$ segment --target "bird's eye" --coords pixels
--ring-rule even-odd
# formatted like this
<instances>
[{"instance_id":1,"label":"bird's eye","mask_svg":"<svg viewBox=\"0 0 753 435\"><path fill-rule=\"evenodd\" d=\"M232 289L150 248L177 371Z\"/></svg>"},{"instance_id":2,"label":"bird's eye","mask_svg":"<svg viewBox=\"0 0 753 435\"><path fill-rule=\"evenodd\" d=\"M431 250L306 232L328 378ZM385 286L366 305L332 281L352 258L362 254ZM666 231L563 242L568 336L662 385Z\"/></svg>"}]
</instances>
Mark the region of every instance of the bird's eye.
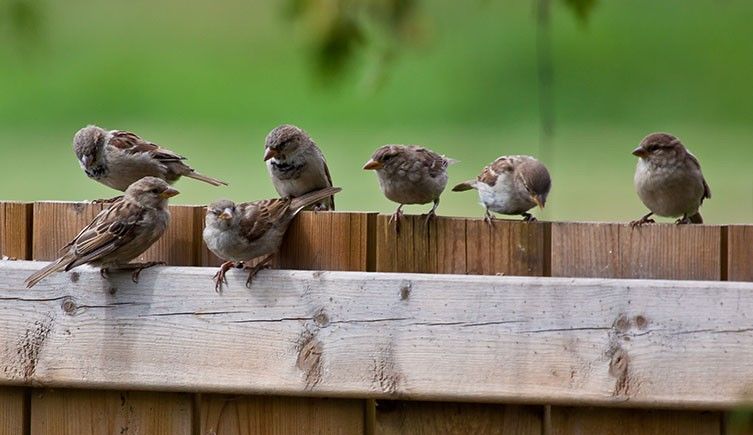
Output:
<instances>
[{"instance_id":1,"label":"bird's eye","mask_svg":"<svg viewBox=\"0 0 753 435\"><path fill-rule=\"evenodd\" d=\"M159 188L155 188L151 190L151 193L158 194L160 193L160 189Z\"/></svg>"},{"instance_id":2,"label":"bird's eye","mask_svg":"<svg viewBox=\"0 0 753 435\"><path fill-rule=\"evenodd\" d=\"M385 155L382 159L383 161L387 161L394 157L396 155L392 154L389 154Z\"/></svg>"},{"instance_id":3,"label":"bird's eye","mask_svg":"<svg viewBox=\"0 0 753 435\"><path fill-rule=\"evenodd\" d=\"M657 150L658 150L659 146L655 144L654 144L647 146L647 150L650 152L653 152Z\"/></svg>"}]
</instances>

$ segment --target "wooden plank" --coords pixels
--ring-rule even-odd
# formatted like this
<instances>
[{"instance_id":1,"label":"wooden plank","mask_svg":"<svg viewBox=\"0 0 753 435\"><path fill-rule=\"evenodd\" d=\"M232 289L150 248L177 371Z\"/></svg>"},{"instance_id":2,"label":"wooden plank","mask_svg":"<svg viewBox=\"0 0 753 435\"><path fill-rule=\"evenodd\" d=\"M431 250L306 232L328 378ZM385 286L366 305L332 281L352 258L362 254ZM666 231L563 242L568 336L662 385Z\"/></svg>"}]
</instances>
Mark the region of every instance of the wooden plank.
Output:
<instances>
[{"instance_id":1,"label":"wooden plank","mask_svg":"<svg viewBox=\"0 0 753 435\"><path fill-rule=\"evenodd\" d=\"M33 208L33 222L32 255L35 260L52 260L58 257L60 249L65 245L102 210L102 205L83 202L35 202Z\"/></svg>"},{"instance_id":2,"label":"wooden plank","mask_svg":"<svg viewBox=\"0 0 753 435\"><path fill-rule=\"evenodd\" d=\"M134 392L122 392L83 390L38 390L32 395L31 418L31 433L38 435L68 435L133 434L181 434L190 435L192 431L192 400L189 394Z\"/></svg>"},{"instance_id":3,"label":"wooden plank","mask_svg":"<svg viewBox=\"0 0 753 435\"><path fill-rule=\"evenodd\" d=\"M268 396L237 396L217 395L213 401L202 401L201 410L200 434L233 435L282 434L288 435L331 434L351 435L364 433L363 402L358 400L295 398Z\"/></svg>"},{"instance_id":4,"label":"wooden plank","mask_svg":"<svg viewBox=\"0 0 753 435\"><path fill-rule=\"evenodd\" d=\"M552 411L552 428L551 435L610 434L637 435L649 435L653 434L670 435L719 435L721 430L718 412L704 412L661 410L627 410L583 407L585 408L563 407L554 407Z\"/></svg>"},{"instance_id":5,"label":"wooden plank","mask_svg":"<svg viewBox=\"0 0 753 435\"><path fill-rule=\"evenodd\" d=\"M0 434L22 434L27 433L25 425L25 420L26 402L24 389L20 388L0 388Z\"/></svg>"},{"instance_id":6,"label":"wooden plank","mask_svg":"<svg viewBox=\"0 0 753 435\"><path fill-rule=\"evenodd\" d=\"M621 277L621 251L619 243L619 237L621 224L595 223L591 224L579 223L552 223L551 234L551 276L598 277Z\"/></svg>"},{"instance_id":7,"label":"wooden plank","mask_svg":"<svg viewBox=\"0 0 753 435\"><path fill-rule=\"evenodd\" d=\"M436 434L451 435L482 434L505 434L538 435L542 433L541 407L525 406L505 406L501 405L421 402L406 402L380 401L377 411L378 416L375 435L406 435L421 434L432 435Z\"/></svg>"},{"instance_id":8,"label":"wooden plank","mask_svg":"<svg viewBox=\"0 0 753 435\"><path fill-rule=\"evenodd\" d=\"M144 390L190 390L208 392L425 400L723 408L744 403L751 386L740 380L753 379L753 365L740 363L753 360L753 283L652 280L629 280L303 271L261 271L250 290L245 287L246 273L229 271L229 286L218 296L211 285L212 268L156 268L144 271L139 284L132 283L129 274L114 274L106 281L93 268L83 267L74 283L66 273L56 274L28 291L22 281L44 263L20 261L0 261L0 341L10 345L0 349L0 383Z\"/></svg>"},{"instance_id":9,"label":"wooden plank","mask_svg":"<svg viewBox=\"0 0 753 435\"><path fill-rule=\"evenodd\" d=\"M31 259L31 239L33 206L31 203L9 202L0 203L0 257L4 256L14 259Z\"/></svg>"},{"instance_id":10,"label":"wooden plank","mask_svg":"<svg viewBox=\"0 0 753 435\"><path fill-rule=\"evenodd\" d=\"M727 229L727 274L726 279L732 281L753 281L753 225L730 225Z\"/></svg>"},{"instance_id":11,"label":"wooden plank","mask_svg":"<svg viewBox=\"0 0 753 435\"><path fill-rule=\"evenodd\" d=\"M152 261L163 261L170 265L179 266L192 266L200 264L200 251L203 247L203 240L196 235L196 230L201 224L197 215L196 209L203 209L203 207L180 205L169 205L171 216L170 223L165 235L136 260L141 262Z\"/></svg>"}]
</instances>

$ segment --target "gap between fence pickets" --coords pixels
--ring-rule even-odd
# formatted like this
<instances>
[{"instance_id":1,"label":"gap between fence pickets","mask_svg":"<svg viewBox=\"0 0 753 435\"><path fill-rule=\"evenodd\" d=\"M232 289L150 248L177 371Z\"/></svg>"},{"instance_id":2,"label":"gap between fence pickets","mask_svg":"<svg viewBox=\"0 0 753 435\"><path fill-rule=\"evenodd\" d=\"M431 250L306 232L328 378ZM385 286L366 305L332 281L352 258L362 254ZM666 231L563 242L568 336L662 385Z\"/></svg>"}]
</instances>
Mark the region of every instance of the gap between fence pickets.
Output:
<instances>
[{"instance_id":1,"label":"gap between fence pickets","mask_svg":"<svg viewBox=\"0 0 753 435\"><path fill-rule=\"evenodd\" d=\"M56 274L27 291L22 281L44 262L4 261L0 263L0 334L6 346L0 348L1 380L2 384L294 395L522 403L587 404L725 409L750 401L753 390L753 344L753 283L477 276L273 270L262 271L248 290L243 271L230 271L228 285L221 295L214 292L211 281L214 268L163 267L145 271L137 285L125 274L103 279L95 268L83 267L77 272Z\"/></svg>"}]
</instances>

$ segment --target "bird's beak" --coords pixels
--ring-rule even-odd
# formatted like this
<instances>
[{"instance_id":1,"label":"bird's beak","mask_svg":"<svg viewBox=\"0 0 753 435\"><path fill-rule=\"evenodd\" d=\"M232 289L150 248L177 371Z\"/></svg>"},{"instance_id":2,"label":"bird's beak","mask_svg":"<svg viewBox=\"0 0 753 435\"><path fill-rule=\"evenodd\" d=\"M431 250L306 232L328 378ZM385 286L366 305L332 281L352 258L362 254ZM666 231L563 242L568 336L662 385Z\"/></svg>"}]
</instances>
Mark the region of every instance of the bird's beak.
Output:
<instances>
[{"instance_id":1,"label":"bird's beak","mask_svg":"<svg viewBox=\"0 0 753 435\"><path fill-rule=\"evenodd\" d=\"M228 220L232 219L233 215L232 214L232 210L231 210L227 208L223 210L223 212L217 217L221 220Z\"/></svg>"},{"instance_id":2,"label":"bird's beak","mask_svg":"<svg viewBox=\"0 0 753 435\"><path fill-rule=\"evenodd\" d=\"M88 168L90 166L91 162L91 157L87 155L83 155L85 156L82 156L81 161L84 167Z\"/></svg>"},{"instance_id":3,"label":"bird's beak","mask_svg":"<svg viewBox=\"0 0 753 435\"><path fill-rule=\"evenodd\" d=\"M364 170L377 170L383 168L383 163L375 160L374 159L370 159L363 167Z\"/></svg>"},{"instance_id":4,"label":"bird's beak","mask_svg":"<svg viewBox=\"0 0 753 435\"><path fill-rule=\"evenodd\" d=\"M546 199L541 195L532 195L531 198L532 200L539 208L544 209L545 207Z\"/></svg>"},{"instance_id":5,"label":"bird's beak","mask_svg":"<svg viewBox=\"0 0 753 435\"><path fill-rule=\"evenodd\" d=\"M266 148L266 150L264 156L264 161L267 161L272 158L277 157L278 153L276 149L272 148Z\"/></svg>"},{"instance_id":6,"label":"bird's beak","mask_svg":"<svg viewBox=\"0 0 753 435\"><path fill-rule=\"evenodd\" d=\"M173 197L179 194L181 192L171 187L169 187L159 195L165 199Z\"/></svg>"},{"instance_id":7,"label":"bird's beak","mask_svg":"<svg viewBox=\"0 0 753 435\"><path fill-rule=\"evenodd\" d=\"M632 152L633 155L641 158L645 157L649 154L648 153L644 148L639 146L640 147L635 148Z\"/></svg>"}]
</instances>

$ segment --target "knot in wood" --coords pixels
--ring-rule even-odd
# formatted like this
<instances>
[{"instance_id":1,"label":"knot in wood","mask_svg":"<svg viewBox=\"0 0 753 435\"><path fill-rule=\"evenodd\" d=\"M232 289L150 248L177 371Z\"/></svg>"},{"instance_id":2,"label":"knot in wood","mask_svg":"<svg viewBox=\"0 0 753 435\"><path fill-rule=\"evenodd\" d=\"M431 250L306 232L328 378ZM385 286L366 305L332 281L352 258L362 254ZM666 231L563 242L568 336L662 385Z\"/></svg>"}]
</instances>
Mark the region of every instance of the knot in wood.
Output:
<instances>
[{"instance_id":1,"label":"knot in wood","mask_svg":"<svg viewBox=\"0 0 753 435\"><path fill-rule=\"evenodd\" d=\"M409 299L410 294L412 289L412 283L410 282L405 282L401 284L400 289L400 299L404 301Z\"/></svg>"},{"instance_id":2,"label":"knot in wood","mask_svg":"<svg viewBox=\"0 0 753 435\"><path fill-rule=\"evenodd\" d=\"M330 320L324 309L321 309L314 315L313 319L316 325L321 328L324 328L330 325Z\"/></svg>"},{"instance_id":3,"label":"knot in wood","mask_svg":"<svg viewBox=\"0 0 753 435\"><path fill-rule=\"evenodd\" d=\"M642 330L646 328L648 324L648 320L645 316L641 315L637 315L634 319L635 324L638 328Z\"/></svg>"},{"instance_id":4,"label":"knot in wood","mask_svg":"<svg viewBox=\"0 0 753 435\"><path fill-rule=\"evenodd\" d=\"M74 301L72 297L66 297L62 302L61 306L64 312L69 315L74 315L78 307Z\"/></svg>"},{"instance_id":5,"label":"knot in wood","mask_svg":"<svg viewBox=\"0 0 753 435\"><path fill-rule=\"evenodd\" d=\"M627 316L623 313L621 313L615 320L613 324L613 329L614 327L617 331L622 333L627 332L630 326L630 322Z\"/></svg>"}]
</instances>

